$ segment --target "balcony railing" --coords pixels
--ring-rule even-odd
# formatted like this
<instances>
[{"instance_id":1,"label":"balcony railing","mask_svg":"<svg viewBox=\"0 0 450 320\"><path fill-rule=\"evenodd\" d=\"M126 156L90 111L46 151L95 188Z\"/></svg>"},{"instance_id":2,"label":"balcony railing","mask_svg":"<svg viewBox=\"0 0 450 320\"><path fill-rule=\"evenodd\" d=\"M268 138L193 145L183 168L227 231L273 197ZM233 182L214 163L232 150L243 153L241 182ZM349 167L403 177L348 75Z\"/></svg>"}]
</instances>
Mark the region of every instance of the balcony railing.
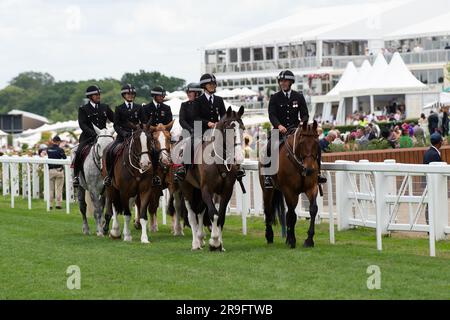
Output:
<instances>
[{"instance_id":1,"label":"balcony railing","mask_svg":"<svg viewBox=\"0 0 450 320\"><path fill-rule=\"evenodd\" d=\"M303 57L299 58L284 59L269 61L260 61L239 63L209 64L205 65L206 72L211 73L231 73L244 72L267 71L273 71L283 69L313 69L319 67L318 62L316 57ZM402 58L406 64L419 64L446 63L450 62L450 50L445 50L430 50L419 52L401 53ZM365 60L369 60L372 65L377 56L362 56L324 56L322 59L321 67L331 67L334 69L345 69L350 60L359 68ZM384 55L389 64L393 54L388 53Z\"/></svg>"}]
</instances>

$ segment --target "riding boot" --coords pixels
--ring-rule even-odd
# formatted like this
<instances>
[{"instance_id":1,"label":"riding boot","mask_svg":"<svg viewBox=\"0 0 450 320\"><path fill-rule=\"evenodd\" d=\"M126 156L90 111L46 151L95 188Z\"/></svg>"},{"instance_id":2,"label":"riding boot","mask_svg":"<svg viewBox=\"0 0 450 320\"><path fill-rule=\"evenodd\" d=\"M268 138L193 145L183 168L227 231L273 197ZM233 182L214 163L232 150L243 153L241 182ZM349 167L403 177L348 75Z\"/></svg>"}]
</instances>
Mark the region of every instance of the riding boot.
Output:
<instances>
[{"instance_id":1,"label":"riding boot","mask_svg":"<svg viewBox=\"0 0 450 320\"><path fill-rule=\"evenodd\" d=\"M267 175L266 175L262 177L264 178L264 188L267 189L272 189L274 187L272 177Z\"/></svg>"},{"instance_id":2,"label":"riding boot","mask_svg":"<svg viewBox=\"0 0 450 320\"><path fill-rule=\"evenodd\" d=\"M319 184L323 184L327 182L327 178L322 175L321 174L321 150L319 146L319 151L317 160L318 164L318 182Z\"/></svg>"},{"instance_id":3,"label":"riding boot","mask_svg":"<svg viewBox=\"0 0 450 320\"><path fill-rule=\"evenodd\" d=\"M176 182L180 182L184 180L186 175L186 169L184 164L179 165L174 173L174 181Z\"/></svg>"},{"instance_id":4,"label":"riding boot","mask_svg":"<svg viewBox=\"0 0 450 320\"><path fill-rule=\"evenodd\" d=\"M106 168L107 174L104 179L103 184L108 187L109 187L112 185L112 181L114 169L114 162L112 158L112 148L111 148L109 149L108 150L106 160Z\"/></svg>"},{"instance_id":5,"label":"riding boot","mask_svg":"<svg viewBox=\"0 0 450 320\"><path fill-rule=\"evenodd\" d=\"M73 165L74 173L73 179L72 182L74 188L77 187L79 187L79 177L78 179L79 171L78 157L79 158L78 152L77 150L74 154L74 159L72 165Z\"/></svg>"},{"instance_id":6,"label":"riding boot","mask_svg":"<svg viewBox=\"0 0 450 320\"><path fill-rule=\"evenodd\" d=\"M246 173L244 169L239 165L237 169L237 173L236 175L237 179L241 179L246 176Z\"/></svg>"}]
</instances>

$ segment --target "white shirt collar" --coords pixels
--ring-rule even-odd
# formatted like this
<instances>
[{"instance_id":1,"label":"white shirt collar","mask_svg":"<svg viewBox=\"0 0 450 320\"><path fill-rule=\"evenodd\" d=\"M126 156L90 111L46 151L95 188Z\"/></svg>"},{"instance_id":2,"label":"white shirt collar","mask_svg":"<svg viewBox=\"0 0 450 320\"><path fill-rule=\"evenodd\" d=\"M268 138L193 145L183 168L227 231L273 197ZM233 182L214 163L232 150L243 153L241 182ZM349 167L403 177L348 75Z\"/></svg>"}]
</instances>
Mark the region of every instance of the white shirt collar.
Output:
<instances>
[{"instance_id":1,"label":"white shirt collar","mask_svg":"<svg viewBox=\"0 0 450 320\"><path fill-rule=\"evenodd\" d=\"M438 153L441 158L441 153L436 147L432 145L431 147L435 149Z\"/></svg>"},{"instance_id":2,"label":"white shirt collar","mask_svg":"<svg viewBox=\"0 0 450 320\"><path fill-rule=\"evenodd\" d=\"M284 96L286 96L287 93L289 98L291 97L292 89L290 90L287 92L285 92L283 91Z\"/></svg>"},{"instance_id":3,"label":"white shirt collar","mask_svg":"<svg viewBox=\"0 0 450 320\"><path fill-rule=\"evenodd\" d=\"M128 105L131 104L131 110L133 108L134 104L133 102L129 102L125 100L124 99L125 104L127 107L128 109Z\"/></svg>"},{"instance_id":4,"label":"white shirt collar","mask_svg":"<svg viewBox=\"0 0 450 320\"><path fill-rule=\"evenodd\" d=\"M210 95L209 93L205 92L205 94L204 92L205 96L209 102L209 100L211 96L214 102L214 95Z\"/></svg>"},{"instance_id":5,"label":"white shirt collar","mask_svg":"<svg viewBox=\"0 0 450 320\"><path fill-rule=\"evenodd\" d=\"M91 105L95 110L96 108L96 104L94 103L90 100L91 101L89 101Z\"/></svg>"}]
</instances>

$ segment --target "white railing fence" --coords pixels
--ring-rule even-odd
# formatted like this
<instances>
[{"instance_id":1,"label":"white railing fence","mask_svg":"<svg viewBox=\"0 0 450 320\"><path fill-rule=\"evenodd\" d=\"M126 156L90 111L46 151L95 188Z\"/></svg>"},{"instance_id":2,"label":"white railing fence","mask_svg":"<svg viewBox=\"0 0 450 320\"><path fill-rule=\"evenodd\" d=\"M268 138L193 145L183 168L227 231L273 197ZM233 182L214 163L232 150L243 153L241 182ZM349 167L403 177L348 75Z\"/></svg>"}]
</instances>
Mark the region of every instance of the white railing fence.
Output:
<instances>
[{"instance_id":1,"label":"white railing fence","mask_svg":"<svg viewBox=\"0 0 450 320\"><path fill-rule=\"evenodd\" d=\"M429 165L419 165L399 164L392 160L387 160L383 163L373 163L363 160L359 162L339 161L335 163L323 163L322 168L328 179L327 184L323 186L325 197L317 197L319 210L317 220L318 225L324 219L329 220L330 243L335 243L335 220L338 232L359 226L376 229L377 249L382 251L382 236L395 231L429 233L430 255L435 257L435 241L444 240L450 234L449 211L449 197L448 178L450 174L450 166L444 163L436 163ZM47 211L50 211L49 186L49 164L64 165L65 178L66 212L70 213L70 205L74 200L70 160L55 160L37 157L1 156L0 160L2 172L1 185L3 195L11 197L11 208L14 208L15 198L20 197L28 199L28 209L32 208L32 199L37 199L42 195L47 204ZM239 184L235 184L235 190L228 209L228 214L241 214L243 234L247 234L247 217L252 216L264 216L262 191L259 181L257 161L246 161L243 165L247 173L243 180L247 193L243 194ZM296 209L299 218L309 218L309 203L303 195ZM166 189L160 200L163 215L163 224L167 223L167 206L169 195ZM43 193L40 189L40 170L43 170Z\"/></svg>"}]
</instances>

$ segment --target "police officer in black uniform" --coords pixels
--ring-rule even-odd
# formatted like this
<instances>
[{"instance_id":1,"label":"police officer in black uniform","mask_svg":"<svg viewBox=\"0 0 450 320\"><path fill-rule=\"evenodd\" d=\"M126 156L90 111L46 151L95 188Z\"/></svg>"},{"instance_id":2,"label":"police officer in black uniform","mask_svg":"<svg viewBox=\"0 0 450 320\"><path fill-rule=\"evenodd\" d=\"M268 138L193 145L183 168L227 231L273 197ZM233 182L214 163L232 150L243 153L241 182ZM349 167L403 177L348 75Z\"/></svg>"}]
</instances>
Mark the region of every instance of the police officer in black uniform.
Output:
<instances>
[{"instance_id":1,"label":"police officer in black uniform","mask_svg":"<svg viewBox=\"0 0 450 320\"><path fill-rule=\"evenodd\" d=\"M203 74L200 79L200 85L204 92L201 96L196 99L194 103L194 117L195 121L202 121L202 136L206 130L214 128L216 124L221 118L225 116L226 112L225 106L224 102L222 98L213 94L216 92L217 83L216 78L213 74ZM245 176L245 171L238 165L237 176L238 180L244 176Z\"/></svg>"},{"instance_id":2,"label":"police officer in black uniform","mask_svg":"<svg viewBox=\"0 0 450 320\"><path fill-rule=\"evenodd\" d=\"M78 120L82 133L79 140L79 144L75 154L73 166L74 168L74 178L73 182L74 186L78 186L79 184L78 176L79 172L82 167L81 158L81 152L86 145L94 143L97 135L94 129L93 125L100 129L105 129L107 121L114 122L114 113L108 105L100 103L101 97L101 91L99 87L95 85L88 87L85 94L89 101L87 104L80 107L78 113Z\"/></svg>"},{"instance_id":3,"label":"police officer in black uniform","mask_svg":"<svg viewBox=\"0 0 450 320\"><path fill-rule=\"evenodd\" d=\"M151 90L151 94L153 101L146 105L142 106L141 111L140 118L141 122L155 126L159 124L168 125L173 119L173 117L170 106L163 103L166 93L165 89L161 86L156 86ZM162 182L160 176L154 175L152 184L155 186L161 186ZM153 149L152 159L153 167L156 168L158 164L158 156Z\"/></svg>"},{"instance_id":4,"label":"police officer in black uniform","mask_svg":"<svg viewBox=\"0 0 450 320\"><path fill-rule=\"evenodd\" d=\"M280 134L285 135L299 126L300 122L307 122L309 118L309 114L306 102L303 95L300 93L291 89L292 86L295 81L295 76L291 71L287 70L281 71L277 79L281 90L273 95L272 96L269 102L269 119L274 128L279 130ZM273 188L272 176L264 175L264 188ZM269 137L266 154L270 157L271 146L271 141ZM319 175L319 183L323 183L327 180ZM319 174L320 172L320 156L319 158Z\"/></svg>"},{"instance_id":5,"label":"police officer in black uniform","mask_svg":"<svg viewBox=\"0 0 450 320\"><path fill-rule=\"evenodd\" d=\"M136 88L128 83L121 88L121 94L125 102L115 108L114 119L114 128L117 133L117 137L111 146L108 148L106 158L106 168L108 173L104 180L104 185L109 186L111 185L114 172L114 155L113 153L116 146L125 141L132 135L133 128L130 123L137 125L141 122L139 116L142 107L134 102L136 95Z\"/></svg>"},{"instance_id":6,"label":"police officer in black uniform","mask_svg":"<svg viewBox=\"0 0 450 320\"><path fill-rule=\"evenodd\" d=\"M182 103L180 108L179 117L179 122L182 128L190 133L191 137L188 141L180 142L184 144L184 148L188 148L193 146L194 122L194 101L200 96L203 91L199 84L195 83L190 83L186 89L186 93L188 97L188 101ZM185 166L180 164L177 169L174 176L175 181L181 181L185 178L186 170Z\"/></svg>"}]
</instances>

